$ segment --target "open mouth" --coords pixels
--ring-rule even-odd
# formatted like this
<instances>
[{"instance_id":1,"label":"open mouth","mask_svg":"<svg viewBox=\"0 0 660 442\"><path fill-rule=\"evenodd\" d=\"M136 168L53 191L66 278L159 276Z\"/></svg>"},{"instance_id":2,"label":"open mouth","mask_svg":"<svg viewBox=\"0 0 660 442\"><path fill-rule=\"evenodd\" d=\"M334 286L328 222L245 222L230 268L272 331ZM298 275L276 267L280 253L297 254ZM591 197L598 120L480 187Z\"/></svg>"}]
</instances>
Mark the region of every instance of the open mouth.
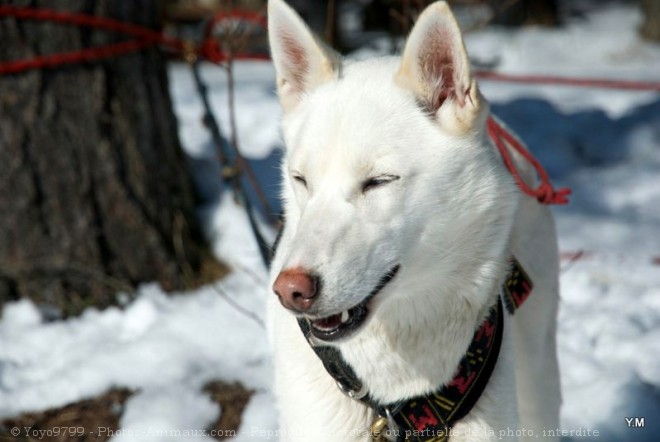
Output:
<instances>
[{"instance_id":1,"label":"open mouth","mask_svg":"<svg viewBox=\"0 0 660 442\"><path fill-rule=\"evenodd\" d=\"M397 264L389 270L386 274L382 276L375 288L370 293L361 303L356 306L337 314L323 318L311 319L307 319L310 325L311 332L313 336L320 340L327 341L334 341L340 339L349 335L359 328L365 321L369 315L368 304L396 275L401 265Z\"/></svg>"}]
</instances>

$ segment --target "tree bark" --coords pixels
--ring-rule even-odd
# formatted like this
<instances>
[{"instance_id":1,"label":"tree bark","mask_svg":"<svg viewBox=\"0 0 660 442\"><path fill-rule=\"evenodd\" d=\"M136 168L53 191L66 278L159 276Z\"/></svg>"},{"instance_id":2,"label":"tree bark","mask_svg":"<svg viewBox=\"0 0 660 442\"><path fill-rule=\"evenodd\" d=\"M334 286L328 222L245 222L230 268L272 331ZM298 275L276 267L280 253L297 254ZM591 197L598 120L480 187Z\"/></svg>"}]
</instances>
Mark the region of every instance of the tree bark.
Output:
<instances>
[{"instance_id":1,"label":"tree bark","mask_svg":"<svg viewBox=\"0 0 660 442\"><path fill-rule=\"evenodd\" d=\"M640 5L643 15L644 20L640 29L640 33L643 38L653 41L660 41L660 0L640 0Z\"/></svg>"},{"instance_id":2,"label":"tree bark","mask_svg":"<svg viewBox=\"0 0 660 442\"><path fill-rule=\"evenodd\" d=\"M194 216L194 192L177 136L176 125L168 92L164 55L156 48L99 62L0 76L0 302L25 297L58 309L65 314L76 313L88 305L105 306L115 303L117 291L129 292L143 281L159 281L166 291L190 287L205 269L217 269L200 232ZM105 32L59 24L2 19L0 23L0 60L29 58L35 55L65 52L121 41L124 37ZM109 1L62 0L57 2L40 1L23 3L40 7L83 12L115 18L153 27L158 27L160 8L157 0Z\"/></svg>"},{"instance_id":3,"label":"tree bark","mask_svg":"<svg viewBox=\"0 0 660 442\"><path fill-rule=\"evenodd\" d=\"M556 26L560 24L557 0L519 0L513 3L509 0L497 0L494 7L497 14L492 23L507 26L523 26L527 25Z\"/></svg>"}]
</instances>

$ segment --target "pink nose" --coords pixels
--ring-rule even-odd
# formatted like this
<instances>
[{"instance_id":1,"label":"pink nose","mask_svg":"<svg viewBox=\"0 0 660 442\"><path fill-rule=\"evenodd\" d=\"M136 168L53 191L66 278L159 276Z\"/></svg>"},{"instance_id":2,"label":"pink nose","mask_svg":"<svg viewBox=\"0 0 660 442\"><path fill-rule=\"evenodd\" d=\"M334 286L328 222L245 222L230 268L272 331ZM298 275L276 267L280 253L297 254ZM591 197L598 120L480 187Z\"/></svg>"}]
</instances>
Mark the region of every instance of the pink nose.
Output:
<instances>
[{"instance_id":1,"label":"pink nose","mask_svg":"<svg viewBox=\"0 0 660 442\"><path fill-rule=\"evenodd\" d=\"M314 302L317 295L318 285L318 278L301 268L286 269L280 273L273 284L273 290L284 307L290 310L301 312L308 311Z\"/></svg>"}]
</instances>

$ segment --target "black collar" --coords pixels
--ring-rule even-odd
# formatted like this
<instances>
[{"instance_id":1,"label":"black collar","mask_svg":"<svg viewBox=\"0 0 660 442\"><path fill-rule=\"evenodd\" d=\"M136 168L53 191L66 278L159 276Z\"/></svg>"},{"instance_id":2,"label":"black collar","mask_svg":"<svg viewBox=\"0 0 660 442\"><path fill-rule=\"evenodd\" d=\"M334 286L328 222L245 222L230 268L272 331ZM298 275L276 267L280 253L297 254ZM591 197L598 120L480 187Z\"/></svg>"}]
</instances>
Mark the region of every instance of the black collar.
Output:
<instances>
[{"instance_id":1,"label":"black collar","mask_svg":"<svg viewBox=\"0 0 660 442\"><path fill-rule=\"evenodd\" d=\"M415 397L391 404L383 404L373 400L353 370L344 360L339 350L332 346L319 345L312 336L308 322L303 319L297 320L301 330L329 373L334 379L342 392L372 408L378 416L372 426L371 431L375 440L424 442L429 441L445 441L453 424L468 414L483 392L495 367L502 341L504 316L502 298L511 314L524 301L531 291L532 285L531 281L515 258L513 258L510 272L502 288L502 295L490 310L489 314L475 333L471 342L459 364L456 374L451 382L424 396Z\"/></svg>"}]
</instances>

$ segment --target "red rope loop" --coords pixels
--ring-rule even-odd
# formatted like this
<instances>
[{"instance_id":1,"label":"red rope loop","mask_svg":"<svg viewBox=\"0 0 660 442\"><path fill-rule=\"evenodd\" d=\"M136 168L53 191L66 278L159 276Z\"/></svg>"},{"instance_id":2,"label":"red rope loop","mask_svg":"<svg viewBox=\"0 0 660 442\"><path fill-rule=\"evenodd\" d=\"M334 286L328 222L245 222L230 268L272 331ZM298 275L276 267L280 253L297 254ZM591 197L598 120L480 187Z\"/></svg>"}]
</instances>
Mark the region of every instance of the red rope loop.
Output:
<instances>
[{"instance_id":1,"label":"red rope loop","mask_svg":"<svg viewBox=\"0 0 660 442\"><path fill-rule=\"evenodd\" d=\"M17 19L52 22L80 27L87 27L121 34L133 38L124 42L58 54L36 56L30 59L6 61L0 61L0 74L12 74L34 69L50 68L70 64L84 63L117 56L145 49L156 45L184 55L201 58L214 63L220 63L228 60L228 55L222 49L221 41L211 32L220 21L235 20L266 28L265 18L259 14L241 11L216 14L209 22L203 40L195 45L180 39L166 36L160 31L139 25L108 18L73 12L65 12L39 8L2 5L0 9L0 17L13 17ZM263 60L269 58L264 55L243 53L233 54L234 58Z\"/></svg>"},{"instance_id":2,"label":"red rope loop","mask_svg":"<svg viewBox=\"0 0 660 442\"><path fill-rule=\"evenodd\" d=\"M568 196L571 192L571 188L554 189L546 171L534 156L525 148L523 144L501 125L492 116L488 118L487 126L487 130L490 137L494 142L500 153L505 165L513 177L516 183L523 193L535 198L541 203L546 205L555 204L561 205L569 203ZM537 188L530 187L521 177L512 159L507 145L512 147L516 151L527 161L533 166L538 176L541 183Z\"/></svg>"}]
</instances>

